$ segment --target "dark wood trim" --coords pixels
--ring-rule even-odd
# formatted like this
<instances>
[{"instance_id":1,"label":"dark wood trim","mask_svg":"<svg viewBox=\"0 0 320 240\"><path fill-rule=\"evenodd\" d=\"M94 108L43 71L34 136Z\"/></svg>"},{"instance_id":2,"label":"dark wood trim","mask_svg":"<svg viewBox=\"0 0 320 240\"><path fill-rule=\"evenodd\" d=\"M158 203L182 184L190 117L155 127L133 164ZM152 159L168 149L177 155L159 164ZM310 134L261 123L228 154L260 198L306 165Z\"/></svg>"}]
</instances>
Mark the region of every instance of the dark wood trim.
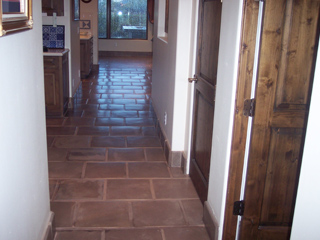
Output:
<instances>
[{"instance_id":1,"label":"dark wood trim","mask_svg":"<svg viewBox=\"0 0 320 240\"><path fill-rule=\"evenodd\" d=\"M154 54L151 52L138 52L120 51L99 51L99 57L130 57L147 56L151 56Z\"/></svg>"},{"instance_id":2,"label":"dark wood trim","mask_svg":"<svg viewBox=\"0 0 320 240\"><path fill-rule=\"evenodd\" d=\"M251 94L252 78L254 57L256 37L259 3L254 0L244 0L242 24L242 31L240 51L237 88L236 97L235 111L233 131L230 162L228 180L226 204L223 232L223 240L234 240L236 235L237 221L237 216L233 216L233 203L239 200L240 196L244 157L247 133L248 121L248 117L243 116L243 104L245 99L249 99Z\"/></svg>"},{"instance_id":3,"label":"dark wood trim","mask_svg":"<svg viewBox=\"0 0 320 240\"><path fill-rule=\"evenodd\" d=\"M197 192L202 203L203 205L206 200L207 200L208 192L208 182L207 182L198 166L198 165L195 159L192 158L190 161L190 174L189 172L190 178L191 178Z\"/></svg>"}]
</instances>

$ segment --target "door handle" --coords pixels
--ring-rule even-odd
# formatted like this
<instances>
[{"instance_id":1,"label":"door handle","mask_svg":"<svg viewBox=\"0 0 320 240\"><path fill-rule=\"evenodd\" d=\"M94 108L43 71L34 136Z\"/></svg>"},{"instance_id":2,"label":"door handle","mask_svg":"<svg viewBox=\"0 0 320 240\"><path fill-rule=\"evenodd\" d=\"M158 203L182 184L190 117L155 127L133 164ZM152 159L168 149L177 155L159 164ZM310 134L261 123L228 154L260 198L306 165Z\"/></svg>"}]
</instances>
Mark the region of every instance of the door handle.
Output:
<instances>
[{"instance_id":1,"label":"door handle","mask_svg":"<svg viewBox=\"0 0 320 240\"><path fill-rule=\"evenodd\" d=\"M195 82L195 84L198 80L195 74L193 78L188 78L188 82L193 83L191 82Z\"/></svg>"}]
</instances>

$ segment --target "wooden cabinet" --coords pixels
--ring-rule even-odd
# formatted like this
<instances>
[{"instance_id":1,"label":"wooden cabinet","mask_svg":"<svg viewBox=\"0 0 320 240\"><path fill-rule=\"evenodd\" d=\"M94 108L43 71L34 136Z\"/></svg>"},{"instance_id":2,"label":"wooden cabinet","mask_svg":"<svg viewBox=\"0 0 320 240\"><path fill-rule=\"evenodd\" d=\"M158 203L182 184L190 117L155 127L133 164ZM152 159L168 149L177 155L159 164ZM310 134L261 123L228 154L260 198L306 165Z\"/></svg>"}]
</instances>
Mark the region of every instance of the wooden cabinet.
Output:
<instances>
[{"instance_id":1,"label":"wooden cabinet","mask_svg":"<svg viewBox=\"0 0 320 240\"><path fill-rule=\"evenodd\" d=\"M56 12L57 14L57 16L64 16L64 1L62 0L42 0L42 11L43 13L47 13L47 16L53 16L53 12Z\"/></svg>"},{"instance_id":2,"label":"wooden cabinet","mask_svg":"<svg viewBox=\"0 0 320 240\"><path fill-rule=\"evenodd\" d=\"M93 39L92 37L88 39L81 39L80 42L80 62L81 74L81 78L87 78L90 73L92 69L93 63Z\"/></svg>"},{"instance_id":3,"label":"wooden cabinet","mask_svg":"<svg viewBox=\"0 0 320 240\"><path fill-rule=\"evenodd\" d=\"M68 108L69 92L69 80L68 57L68 52L60 56L44 56L44 73L45 97L46 111L46 115L49 116L63 117Z\"/></svg>"}]
</instances>

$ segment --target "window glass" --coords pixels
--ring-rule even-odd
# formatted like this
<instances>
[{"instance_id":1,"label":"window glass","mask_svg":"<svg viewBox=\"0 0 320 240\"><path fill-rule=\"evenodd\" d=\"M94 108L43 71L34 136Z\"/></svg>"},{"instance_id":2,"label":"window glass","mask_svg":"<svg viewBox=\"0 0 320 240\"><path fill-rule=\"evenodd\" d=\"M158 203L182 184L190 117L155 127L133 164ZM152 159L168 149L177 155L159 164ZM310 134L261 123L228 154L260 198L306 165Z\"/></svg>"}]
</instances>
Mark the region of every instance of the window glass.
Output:
<instances>
[{"instance_id":1,"label":"window glass","mask_svg":"<svg viewBox=\"0 0 320 240\"><path fill-rule=\"evenodd\" d=\"M99 38L124 39L147 39L147 0L99 0ZM108 1L110 1L110 14L108 19L107 9ZM108 34L107 28L108 22L110 25L110 31Z\"/></svg>"},{"instance_id":2,"label":"window glass","mask_svg":"<svg viewBox=\"0 0 320 240\"><path fill-rule=\"evenodd\" d=\"M98 3L98 32L99 38L107 38L107 0L99 0Z\"/></svg>"}]
</instances>

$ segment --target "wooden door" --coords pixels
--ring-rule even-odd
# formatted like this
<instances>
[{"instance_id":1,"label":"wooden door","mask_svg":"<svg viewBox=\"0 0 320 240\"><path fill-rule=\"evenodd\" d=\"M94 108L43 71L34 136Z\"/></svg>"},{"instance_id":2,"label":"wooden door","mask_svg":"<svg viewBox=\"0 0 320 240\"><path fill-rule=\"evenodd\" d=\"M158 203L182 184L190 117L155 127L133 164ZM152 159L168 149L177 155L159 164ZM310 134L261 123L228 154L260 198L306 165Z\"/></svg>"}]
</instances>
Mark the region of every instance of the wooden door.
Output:
<instances>
[{"instance_id":1,"label":"wooden door","mask_svg":"<svg viewBox=\"0 0 320 240\"><path fill-rule=\"evenodd\" d=\"M202 202L207 201L208 186L212 140L213 122L216 84L217 78L218 52L219 48L220 29L221 19L221 11L222 5L220 0L200 0L199 8L198 35L197 64L195 77L197 80L195 83L194 91L193 122L192 144L191 153L190 176Z\"/></svg>"},{"instance_id":2,"label":"wooden door","mask_svg":"<svg viewBox=\"0 0 320 240\"><path fill-rule=\"evenodd\" d=\"M244 214L241 220L239 232L241 240L252 239L289 239L290 235L293 216L302 155L307 117L314 70L315 57L319 36L319 0L265 0L264 10L256 94L256 108L253 120L249 158L245 188L244 205Z\"/></svg>"}]
</instances>

